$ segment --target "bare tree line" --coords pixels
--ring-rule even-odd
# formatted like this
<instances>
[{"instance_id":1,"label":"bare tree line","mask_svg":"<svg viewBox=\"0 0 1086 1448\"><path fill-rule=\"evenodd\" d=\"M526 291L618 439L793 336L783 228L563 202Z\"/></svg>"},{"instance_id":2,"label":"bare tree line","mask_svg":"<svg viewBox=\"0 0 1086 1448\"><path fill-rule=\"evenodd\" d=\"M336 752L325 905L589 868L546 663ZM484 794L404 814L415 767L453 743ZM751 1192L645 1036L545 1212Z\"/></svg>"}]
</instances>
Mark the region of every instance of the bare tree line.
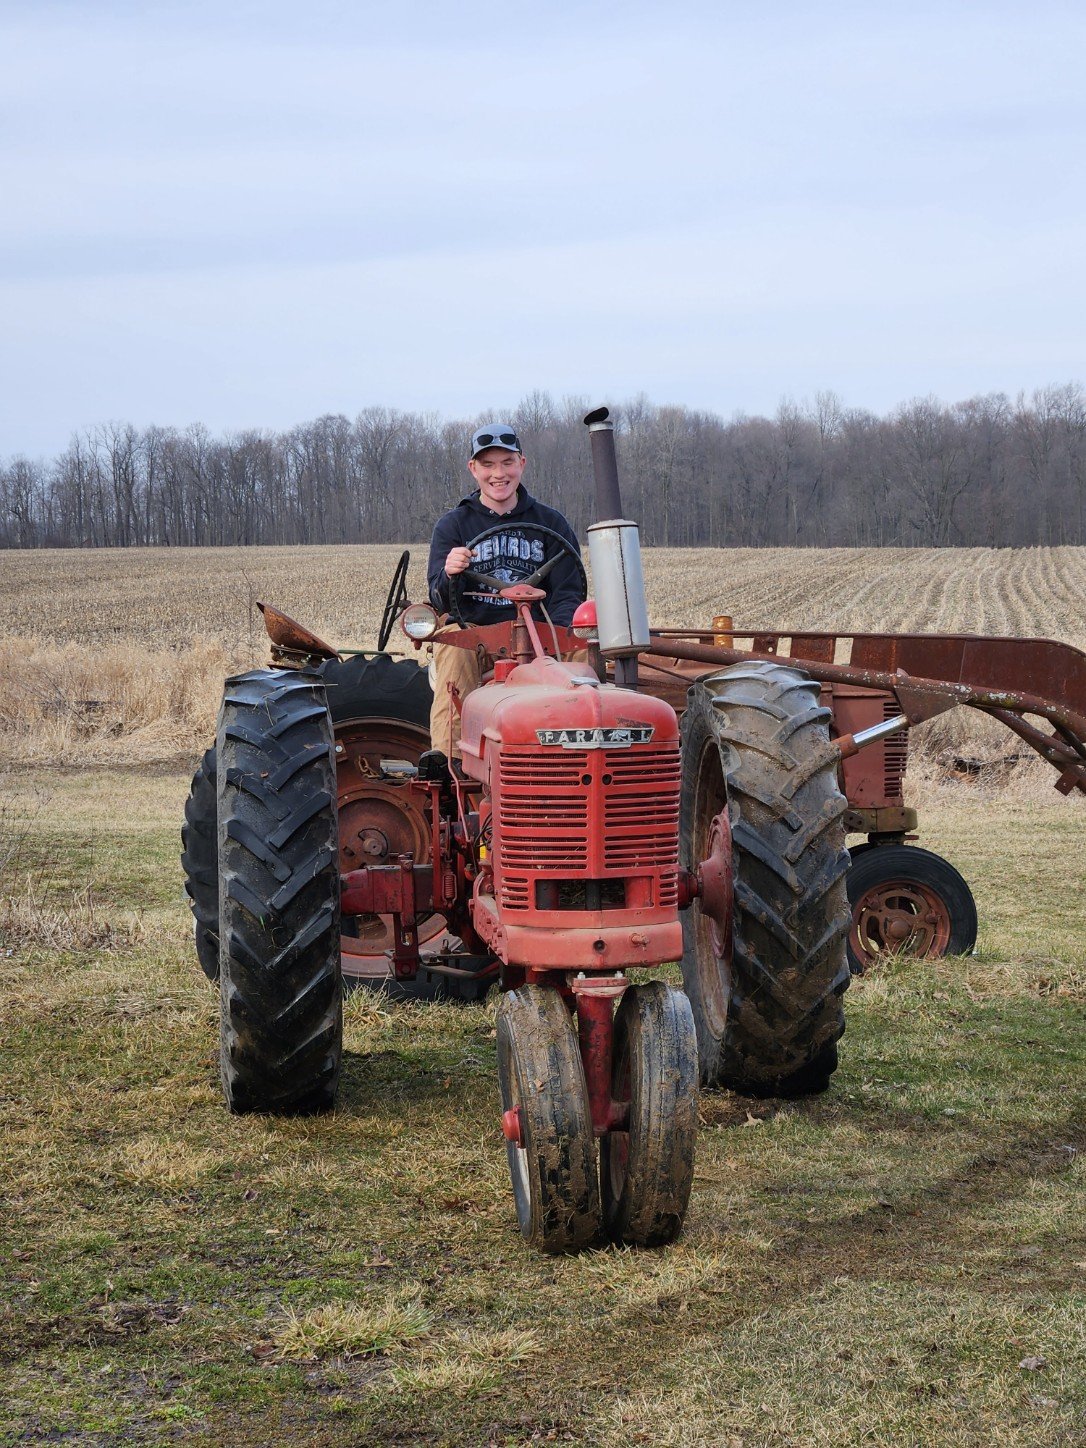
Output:
<instances>
[{"instance_id":1,"label":"bare tree line","mask_svg":"<svg viewBox=\"0 0 1086 1448\"><path fill-rule=\"evenodd\" d=\"M930 397L911 401L885 417L846 407L833 393L819 393L811 406L782 402L774 417L721 416L637 398L615 407L625 504L650 544L776 546L1006 546L1086 544L1086 393L1072 382L1011 399L997 392L949 405ZM183 430L109 423L75 435L64 453L49 461L16 456L0 466L0 547L192 546L385 542L426 538L436 516L467 490L466 441L474 423L370 406L353 419L331 414L282 432L248 431L215 438L199 423ZM529 487L583 529L593 514L590 464L581 418L589 402L537 393L523 399L512 415L530 457Z\"/></svg>"}]
</instances>

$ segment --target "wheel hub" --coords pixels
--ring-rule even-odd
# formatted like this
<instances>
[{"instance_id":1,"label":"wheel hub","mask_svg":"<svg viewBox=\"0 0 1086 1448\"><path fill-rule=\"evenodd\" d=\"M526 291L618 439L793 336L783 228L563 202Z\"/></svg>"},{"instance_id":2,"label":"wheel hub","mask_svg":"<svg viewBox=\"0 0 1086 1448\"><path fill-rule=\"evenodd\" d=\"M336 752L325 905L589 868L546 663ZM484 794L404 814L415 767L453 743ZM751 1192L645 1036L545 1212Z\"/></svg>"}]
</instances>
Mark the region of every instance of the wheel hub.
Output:
<instances>
[{"instance_id":1,"label":"wheel hub","mask_svg":"<svg viewBox=\"0 0 1086 1448\"><path fill-rule=\"evenodd\" d=\"M336 776L339 811L339 841L340 869L345 873L364 866L388 863L401 854L411 853L419 864L429 863L431 850L430 821L420 796L402 781L384 777L381 766L386 759L416 761L429 742L419 726L393 720L365 718L336 729ZM395 944L392 917L373 914L343 920L342 954L344 975L353 978L380 979L389 973L389 955ZM443 933L444 917L434 914L419 920L419 939L421 944Z\"/></svg>"},{"instance_id":2,"label":"wheel hub","mask_svg":"<svg viewBox=\"0 0 1086 1448\"><path fill-rule=\"evenodd\" d=\"M731 991L732 946L734 905L733 892L733 851L726 793L718 748L710 739L699 756L695 803L694 858L702 857L696 868L700 891L695 910L697 941L693 963L698 975L698 989L708 1028L713 1037L721 1038L726 1030Z\"/></svg>"},{"instance_id":3,"label":"wheel hub","mask_svg":"<svg viewBox=\"0 0 1086 1448\"><path fill-rule=\"evenodd\" d=\"M932 890L915 881L900 880L884 882L866 892L854 906L851 942L856 955L869 958L881 954L904 954L922 958L936 957L945 954L950 940L952 924L947 904Z\"/></svg>"},{"instance_id":4,"label":"wheel hub","mask_svg":"<svg viewBox=\"0 0 1086 1448\"><path fill-rule=\"evenodd\" d=\"M707 856L698 867L697 874L700 887L700 904L702 913L708 924L709 935L713 950L718 959L730 958L733 919L732 851L730 826L727 813L723 811L713 819L710 829Z\"/></svg>"},{"instance_id":5,"label":"wheel hub","mask_svg":"<svg viewBox=\"0 0 1086 1448\"><path fill-rule=\"evenodd\" d=\"M522 1147L522 1126L519 1105L503 1112L502 1119L502 1127L504 1138L518 1147Z\"/></svg>"}]
</instances>

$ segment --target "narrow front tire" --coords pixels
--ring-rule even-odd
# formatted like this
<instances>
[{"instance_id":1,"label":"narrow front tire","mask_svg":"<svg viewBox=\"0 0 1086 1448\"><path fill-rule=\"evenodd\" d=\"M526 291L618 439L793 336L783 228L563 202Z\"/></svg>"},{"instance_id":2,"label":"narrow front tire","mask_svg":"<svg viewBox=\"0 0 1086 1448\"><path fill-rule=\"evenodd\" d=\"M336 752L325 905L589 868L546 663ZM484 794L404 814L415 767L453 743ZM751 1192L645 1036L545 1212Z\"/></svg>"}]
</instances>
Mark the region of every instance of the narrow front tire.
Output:
<instances>
[{"instance_id":1,"label":"narrow front tire","mask_svg":"<svg viewBox=\"0 0 1086 1448\"><path fill-rule=\"evenodd\" d=\"M601 1182L605 1225L612 1240L650 1247L672 1242L682 1229L693 1180L698 1110L698 1069L695 1024L687 996L660 981L628 988L616 1013L614 1036L613 1096L616 1102L629 1104L628 1129L606 1133L601 1144Z\"/></svg>"},{"instance_id":2,"label":"narrow front tire","mask_svg":"<svg viewBox=\"0 0 1086 1448\"><path fill-rule=\"evenodd\" d=\"M515 1114L519 1127L519 1141L507 1140L508 1161L521 1236L529 1243L547 1253L575 1252L590 1244L600 1232L600 1208L596 1146L577 1037L569 1011L556 989L527 984L505 994L499 1003L497 1019L497 1059L503 1118Z\"/></svg>"}]
</instances>

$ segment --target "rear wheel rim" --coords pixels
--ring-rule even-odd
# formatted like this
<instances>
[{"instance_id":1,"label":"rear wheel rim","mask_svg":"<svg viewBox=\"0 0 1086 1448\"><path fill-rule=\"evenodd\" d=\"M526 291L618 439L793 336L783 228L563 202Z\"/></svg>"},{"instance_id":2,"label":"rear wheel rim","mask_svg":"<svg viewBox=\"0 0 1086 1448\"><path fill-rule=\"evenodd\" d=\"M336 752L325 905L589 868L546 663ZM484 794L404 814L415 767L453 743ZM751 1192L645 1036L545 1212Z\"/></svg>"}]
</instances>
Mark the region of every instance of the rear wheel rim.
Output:
<instances>
[{"instance_id":1,"label":"rear wheel rim","mask_svg":"<svg viewBox=\"0 0 1086 1448\"><path fill-rule=\"evenodd\" d=\"M721 922L702 911L700 905L695 905L697 979L705 1020L711 1034L716 1038L722 1037L726 1028L731 990L730 954L731 941L723 939ZM694 862L715 859L721 848L719 817L727 812L726 786L716 739L708 738L699 759L695 799Z\"/></svg>"},{"instance_id":2,"label":"rear wheel rim","mask_svg":"<svg viewBox=\"0 0 1086 1448\"><path fill-rule=\"evenodd\" d=\"M397 855L410 852L418 864L428 863L431 855L430 821L421 800L406 784L382 779L379 766L383 760L402 759L416 764L421 753L430 746L426 729L403 721L375 718L337 724L335 734L337 791L339 807L339 860L342 873L366 866L393 863ZM376 914L345 919L341 945L343 975L355 979L377 979L389 975L390 952L395 943L391 916ZM420 919L418 931L420 945L442 934L445 924L443 917L433 913Z\"/></svg>"}]
</instances>

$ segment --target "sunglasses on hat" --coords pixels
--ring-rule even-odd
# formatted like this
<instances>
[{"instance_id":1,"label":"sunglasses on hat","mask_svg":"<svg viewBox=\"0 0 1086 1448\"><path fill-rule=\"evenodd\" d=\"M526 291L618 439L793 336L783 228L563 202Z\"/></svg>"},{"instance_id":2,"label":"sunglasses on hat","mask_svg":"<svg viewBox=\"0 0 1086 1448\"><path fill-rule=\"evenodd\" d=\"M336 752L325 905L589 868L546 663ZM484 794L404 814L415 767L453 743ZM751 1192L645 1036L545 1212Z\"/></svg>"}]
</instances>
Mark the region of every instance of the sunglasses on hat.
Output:
<instances>
[{"instance_id":1,"label":"sunglasses on hat","mask_svg":"<svg viewBox=\"0 0 1086 1448\"><path fill-rule=\"evenodd\" d=\"M473 458L481 451L493 446L521 452L522 448L516 433L510 430L500 431L483 430L478 432L473 436L471 446L471 457Z\"/></svg>"}]
</instances>

